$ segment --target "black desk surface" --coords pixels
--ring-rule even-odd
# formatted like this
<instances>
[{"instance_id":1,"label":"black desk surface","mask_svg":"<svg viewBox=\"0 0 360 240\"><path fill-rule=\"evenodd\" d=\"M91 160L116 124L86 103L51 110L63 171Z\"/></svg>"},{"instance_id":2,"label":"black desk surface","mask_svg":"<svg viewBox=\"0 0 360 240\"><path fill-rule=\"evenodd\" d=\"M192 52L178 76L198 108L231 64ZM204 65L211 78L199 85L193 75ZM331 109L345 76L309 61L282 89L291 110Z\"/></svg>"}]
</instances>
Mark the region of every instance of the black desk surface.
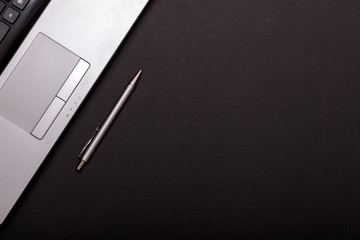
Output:
<instances>
[{"instance_id":1,"label":"black desk surface","mask_svg":"<svg viewBox=\"0 0 360 240\"><path fill-rule=\"evenodd\" d=\"M328 236L334 236L342 239L360 234L360 45L360 4L358 0L337 1L321 0L315 1L267 0L175 1L153 0L101 78L85 103L80 109L0 230L0 239L103 239L172 238L281 237L289 239ZM130 79L141 67L144 73L137 88L89 164L79 174L75 171L77 155L95 127L101 123Z\"/></svg>"}]
</instances>

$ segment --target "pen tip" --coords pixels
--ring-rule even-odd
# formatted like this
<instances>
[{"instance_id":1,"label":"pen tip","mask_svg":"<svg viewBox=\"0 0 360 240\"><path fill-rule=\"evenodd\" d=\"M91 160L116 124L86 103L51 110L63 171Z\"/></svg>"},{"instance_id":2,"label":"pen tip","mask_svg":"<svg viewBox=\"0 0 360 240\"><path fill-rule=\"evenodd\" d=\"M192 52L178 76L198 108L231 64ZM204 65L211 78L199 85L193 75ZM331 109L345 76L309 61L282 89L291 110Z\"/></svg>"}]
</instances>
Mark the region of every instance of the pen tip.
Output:
<instances>
[{"instance_id":1,"label":"pen tip","mask_svg":"<svg viewBox=\"0 0 360 240\"><path fill-rule=\"evenodd\" d=\"M135 85L140 76L142 72L142 70L140 70L133 79L130 83L131 85Z\"/></svg>"}]
</instances>

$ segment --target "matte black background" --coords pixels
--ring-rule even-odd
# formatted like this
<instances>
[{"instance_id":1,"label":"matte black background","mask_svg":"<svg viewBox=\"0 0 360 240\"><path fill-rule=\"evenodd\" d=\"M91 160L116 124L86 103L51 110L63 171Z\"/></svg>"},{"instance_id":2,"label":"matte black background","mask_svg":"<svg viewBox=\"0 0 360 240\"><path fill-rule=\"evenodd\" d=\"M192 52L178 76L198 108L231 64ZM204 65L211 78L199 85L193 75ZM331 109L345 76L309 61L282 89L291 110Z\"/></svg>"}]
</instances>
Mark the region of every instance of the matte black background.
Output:
<instances>
[{"instance_id":1,"label":"matte black background","mask_svg":"<svg viewBox=\"0 0 360 240\"><path fill-rule=\"evenodd\" d=\"M279 238L296 239L330 237L342 239L360 236L360 110L360 2L356 0L337 1L325 0L184 0L180 1L153 0L59 141L0 230L0 239L73 239L204 238ZM136 90L89 164L79 174L75 171L77 155L96 126L100 125L129 80L141 68L145 72Z\"/></svg>"}]
</instances>

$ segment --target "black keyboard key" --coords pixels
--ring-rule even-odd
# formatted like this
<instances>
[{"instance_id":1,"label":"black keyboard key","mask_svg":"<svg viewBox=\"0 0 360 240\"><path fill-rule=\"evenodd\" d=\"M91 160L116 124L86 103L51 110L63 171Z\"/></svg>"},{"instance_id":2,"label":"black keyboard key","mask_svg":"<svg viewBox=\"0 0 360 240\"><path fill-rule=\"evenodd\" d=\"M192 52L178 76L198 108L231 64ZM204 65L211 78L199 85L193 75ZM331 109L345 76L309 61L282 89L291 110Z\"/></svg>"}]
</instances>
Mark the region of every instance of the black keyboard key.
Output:
<instances>
[{"instance_id":1,"label":"black keyboard key","mask_svg":"<svg viewBox=\"0 0 360 240\"><path fill-rule=\"evenodd\" d=\"M1 42L5 35L6 35L10 28L9 26L2 22L0 22L0 42Z\"/></svg>"},{"instance_id":2,"label":"black keyboard key","mask_svg":"<svg viewBox=\"0 0 360 240\"><path fill-rule=\"evenodd\" d=\"M10 7L5 11L5 12L3 16L4 19L11 23L14 23L19 16L21 14L14 9Z\"/></svg>"},{"instance_id":3,"label":"black keyboard key","mask_svg":"<svg viewBox=\"0 0 360 240\"><path fill-rule=\"evenodd\" d=\"M27 4L28 4L29 0L13 0L12 3L14 6L22 10L24 9Z\"/></svg>"},{"instance_id":4,"label":"black keyboard key","mask_svg":"<svg viewBox=\"0 0 360 240\"><path fill-rule=\"evenodd\" d=\"M2 12L5 7L5 3L1 2L0 3L0 14Z\"/></svg>"}]
</instances>

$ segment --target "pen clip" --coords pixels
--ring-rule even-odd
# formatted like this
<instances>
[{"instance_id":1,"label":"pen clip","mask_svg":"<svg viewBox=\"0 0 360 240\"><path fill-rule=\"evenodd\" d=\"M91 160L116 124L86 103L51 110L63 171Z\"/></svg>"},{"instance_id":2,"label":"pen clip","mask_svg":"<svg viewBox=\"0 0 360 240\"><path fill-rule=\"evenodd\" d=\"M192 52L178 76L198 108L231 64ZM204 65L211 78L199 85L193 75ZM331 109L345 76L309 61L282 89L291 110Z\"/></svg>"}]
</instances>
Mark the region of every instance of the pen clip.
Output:
<instances>
[{"instance_id":1,"label":"pen clip","mask_svg":"<svg viewBox=\"0 0 360 240\"><path fill-rule=\"evenodd\" d=\"M94 131L86 144L81 151L78 157L81 158L84 153L89 145L92 141L96 135L99 131L99 130L98 126Z\"/></svg>"}]
</instances>

